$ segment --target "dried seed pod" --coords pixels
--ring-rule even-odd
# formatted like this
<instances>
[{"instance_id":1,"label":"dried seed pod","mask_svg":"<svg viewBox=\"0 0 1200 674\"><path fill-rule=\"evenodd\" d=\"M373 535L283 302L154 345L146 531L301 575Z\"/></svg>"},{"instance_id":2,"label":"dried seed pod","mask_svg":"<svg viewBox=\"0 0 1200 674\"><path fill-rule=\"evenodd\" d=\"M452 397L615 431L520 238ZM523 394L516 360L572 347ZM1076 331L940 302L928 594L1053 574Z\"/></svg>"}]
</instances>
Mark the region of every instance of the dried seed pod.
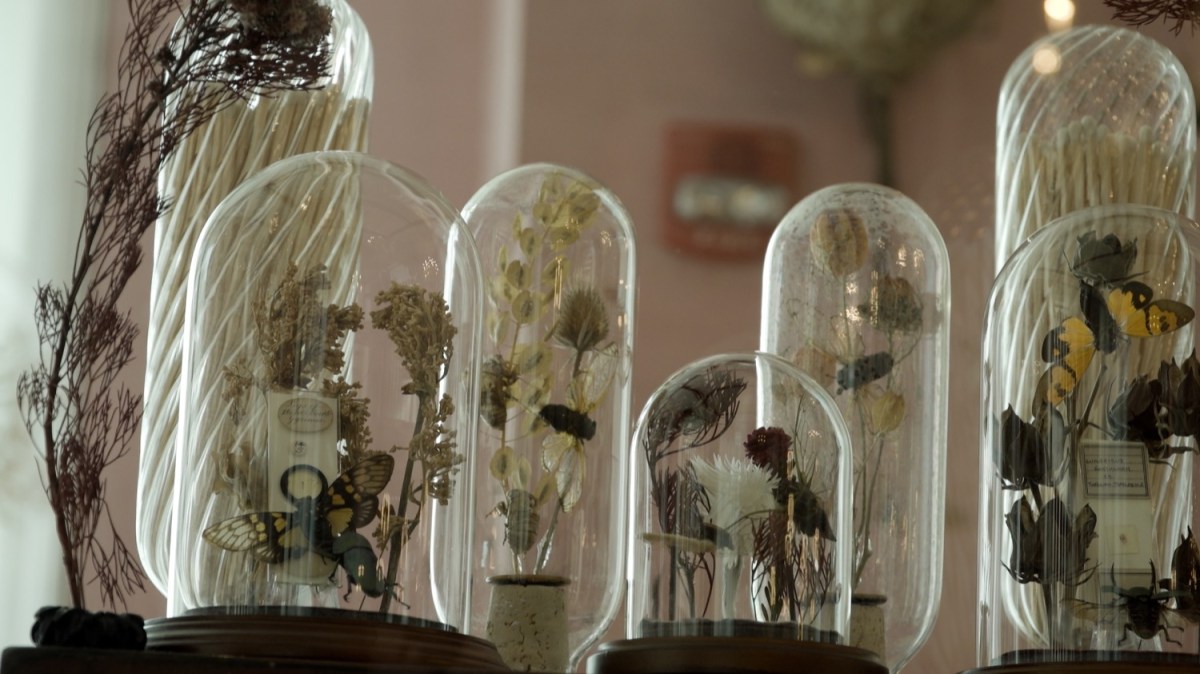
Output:
<instances>
[{"instance_id":1,"label":"dried seed pod","mask_svg":"<svg viewBox=\"0 0 1200 674\"><path fill-rule=\"evenodd\" d=\"M849 275L864 265L867 261L868 243L866 227L861 217L853 210L847 208L827 209L819 214L810 234L814 259L826 272L839 277Z\"/></svg>"},{"instance_id":2,"label":"dried seed pod","mask_svg":"<svg viewBox=\"0 0 1200 674\"><path fill-rule=\"evenodd\" d=\"M892 431L899 427L905 417L906 409L904 397L898 393L890 390L885 390L880 393L871 397L867 407L867 424L870 431L876 434L884 434Z\"/></svg>"}]
</instances>

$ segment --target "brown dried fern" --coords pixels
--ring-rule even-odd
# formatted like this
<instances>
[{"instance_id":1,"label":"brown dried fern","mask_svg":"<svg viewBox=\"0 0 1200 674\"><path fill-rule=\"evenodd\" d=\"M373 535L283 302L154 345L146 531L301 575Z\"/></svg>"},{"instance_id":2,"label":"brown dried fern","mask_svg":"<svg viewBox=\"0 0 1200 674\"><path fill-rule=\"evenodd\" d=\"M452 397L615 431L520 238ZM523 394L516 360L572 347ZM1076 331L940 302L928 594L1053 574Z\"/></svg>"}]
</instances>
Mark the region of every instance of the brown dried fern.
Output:
<instances>
[{"instance_id":1,"label":"brown dried fern","mask_svg":"<svg viewBox=\"0 0 1200 674\"><path fill-rule=\"evenodd\" d=\"M141 261L140 239L169 206L157 193L155 176L181 140L229 102L254 94L315 87L327 69L330 11L312 0L292 0L290 7L306 7L299 22L294 12L274 12L279 3L244 0L195 0L183 8L181 0L127 0L132 21L123 42L118 68L119 87L100 100L88 124L84 177L87 196L70 278L63 283L43 283L37 287L35 317L41 348L40 360L18 381L18 399L28 431L41 451L42 482L53 510L73 605L85 606L84 586L89 579L99 582L102 603L122 606L128 593L143 587L140 565L117 534L106 501L105 469L129 452L140 425L140 398L118 382L119 371L131 360L138 329L117 301ZM98 534L106 527L112 531L112 544L104 545Z\"/></svg>"}]
</instances>

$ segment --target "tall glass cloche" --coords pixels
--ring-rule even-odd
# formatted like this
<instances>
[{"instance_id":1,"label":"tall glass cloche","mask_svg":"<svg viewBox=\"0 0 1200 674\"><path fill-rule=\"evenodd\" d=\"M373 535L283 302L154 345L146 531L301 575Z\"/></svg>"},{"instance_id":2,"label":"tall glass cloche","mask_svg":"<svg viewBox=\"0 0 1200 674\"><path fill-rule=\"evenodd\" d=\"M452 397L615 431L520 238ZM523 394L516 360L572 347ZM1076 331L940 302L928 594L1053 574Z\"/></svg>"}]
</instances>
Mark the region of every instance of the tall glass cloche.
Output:
<instances>
[{"instance_id":1,"label":"tall glass cloche","mask_svg":"<svg viewBox=\"0 0 1200 674\"><path fill-rule=\"evenodd\" d=\"M487 636L514 670L573 672L575 663L612 622L619 605L623 578L635 288L635 247L632 221L619 200L596 180L574 169L550 164L531 164L505 172L481 187L464 208L463 215L478 244L486 293L481 392L473 565L473 631Z\"/></svg>"},{"instance_id":2,"label":"tall glass cloche","mask_svg":"<svg viewBox=\"0 0 1200 674\"><path fill-rule=\"evenodd\" d=\"M159 193L171 206L156 223L150 286L150 305L147 323L147 353L137 503L137 538L139 555L149 578L162 593L168 593L171 508L173 502L187 281L196 241L213 210L233 189L260 170L285 157L320 150L366 151L370 104L373 92L373 58L369 36L363 21L346 0L322 0L316 5L328 11L329 29L323 42L313 48L326 56L329 71L310 90L250 94L214 111L210 118L185 137L165 161L159 173ZM214 85L206 83L185 90L165 105L186 105ZM232 55L227 51L214 54L205 49L198 59L216 60L212 67L221 68ZM290 24L302 26L321 17L318 11Z\"/></svg>"},{"instance_id":3,"label":"tall glass cloche","mask_svg":"<svg viewBox=\"0 0 1200 674\"><path fill-rule=\"evenodd\" d=\"M149 626L151 647L219 653L360 662L416 662L487 668L500 666L497 654L487 642L469 636L469 562L483 293L477 252L461 218L436 190L410 171L360 153L319 151L279 161L241 185L217 208L197 243L189 283L168 618Z\"/></svg>"},{"instance_id":4,"label":"tall glass cloche","mask_svg":"<svg viewBox=\"0 0 1200 674\"><path fill-rule=\"evenodd\" d=\"M1196 435L1200 432L1200 373L1195 334L1200 228L1192 220L1167 211L1139 205L1109 205L1080 210L1052 222L1019 247L997 277L987 307L982 376L981 499L979 530L979 665L992 668L1041 666L1059 671L1083 670L1098 661L1123 663L1132 672L1188 661L1193 669L1200 646L1200 550L1194 537Z\"/></svg>"},{"instance_id":5,"label":"tall glass cloche","mask_svg":"<svg viewBox=\"0 0 1200 674\"><path fill-rule=\"evenodd\" d=\"M850 644L876 652L896 672L914 655L931 633L940 600L948 413L950 269L947 251L937 227L915 202L894 189L864 182L830 186L806 197L786 215L771 239L764 268L761 349L781 356L812 376L833 398L846 422L854 451L852 469L853 510Z\"/></svg>"},{"instance_id":6,"label":"tall glass cloche","mask_svg":"<svg viewBox=\"0 0 1200 674\"><path fill-rule=\"evenodd\" d=\"M1002 83L997 111L995 250L998 270L1024 239L1056 218L1085 207L1119 203L1136 203L1189 214L1193 212L1195 187L1196 115L1191 78L1182 63L1167 47L1139 31L1112 26L1086 25L1046 36L1033 43L1013 61Z\"/></svg>"}]
</instances>

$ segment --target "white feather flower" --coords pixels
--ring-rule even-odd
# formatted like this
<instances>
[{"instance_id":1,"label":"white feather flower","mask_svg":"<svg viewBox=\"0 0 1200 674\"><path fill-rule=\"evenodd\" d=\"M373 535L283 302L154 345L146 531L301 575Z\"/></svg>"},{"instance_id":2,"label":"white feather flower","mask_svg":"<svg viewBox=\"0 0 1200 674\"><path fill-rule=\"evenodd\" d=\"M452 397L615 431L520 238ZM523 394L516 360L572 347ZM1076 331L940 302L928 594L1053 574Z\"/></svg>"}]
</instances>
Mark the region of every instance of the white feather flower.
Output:
<instances>
[{"instance_id":1,"label":"white feather flower","mask_svg":"<svg viewBox=\"0 0 1200 674\"><path fill-rule=\"evenodd\" d=\"M778 507L774 494L779 481L773 473L745 459L717 456L711 464L703 458L692 458L691 464L697 479L708 494L709 508L708 516L712 524L728 532L733 540L735 552L740 555L749 555L754 551L753 526Z\"/></svg>"}]
</instances>

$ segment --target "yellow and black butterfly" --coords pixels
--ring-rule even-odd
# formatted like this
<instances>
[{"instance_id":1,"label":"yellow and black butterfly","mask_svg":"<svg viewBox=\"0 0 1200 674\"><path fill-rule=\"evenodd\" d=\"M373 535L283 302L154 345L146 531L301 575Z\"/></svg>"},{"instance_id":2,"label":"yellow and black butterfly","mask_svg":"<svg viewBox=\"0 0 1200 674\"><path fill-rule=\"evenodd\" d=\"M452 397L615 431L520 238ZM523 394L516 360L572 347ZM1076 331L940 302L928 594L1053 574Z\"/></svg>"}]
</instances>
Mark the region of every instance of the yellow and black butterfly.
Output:
<instances>
[{"instance_id":1,"label":"yellow and black butterfly","mask_svg":"<svg viewBox=\"0 0 1200 674\"><path fill-rule=\"evenodd\" d=\"M316 467L305 464L294 465L282 474L280 484L284 495L295 508L292 512L271 511L247 513L216 523L203 531L203 538L211 544L229 551L247 551L260 561L271 563L300 558L307 553L314 552L332 560L337 558L333 545L339 535L366 525L379 514L378 495L390 480L394 467L394 457L381 453L372 455L349 468L330 483Z\"/></svg>"},{"instance_id":2,"label":"yellow and black butterfly","mask_svg":"<svg viewBox=\"0 0 1200 674\"><path fill-rule=\"evenodd\" d=\"M1153 299L1153 290L1145 284L1137 281L1127 281L1105 291L1085 281L1080 281L1080 304L1082 315L1069 317L1047 334L1041 343L1041 358L1051 365L1040 378L1037 397L1053 405L1060 403L1073 392L1089 366L1096 352L1111 353L1128 337L1149 337L1172 332L1188 324L1194 318L1195 310L1181 302L1168 299Z\"/></svg>"}]
</instances>

